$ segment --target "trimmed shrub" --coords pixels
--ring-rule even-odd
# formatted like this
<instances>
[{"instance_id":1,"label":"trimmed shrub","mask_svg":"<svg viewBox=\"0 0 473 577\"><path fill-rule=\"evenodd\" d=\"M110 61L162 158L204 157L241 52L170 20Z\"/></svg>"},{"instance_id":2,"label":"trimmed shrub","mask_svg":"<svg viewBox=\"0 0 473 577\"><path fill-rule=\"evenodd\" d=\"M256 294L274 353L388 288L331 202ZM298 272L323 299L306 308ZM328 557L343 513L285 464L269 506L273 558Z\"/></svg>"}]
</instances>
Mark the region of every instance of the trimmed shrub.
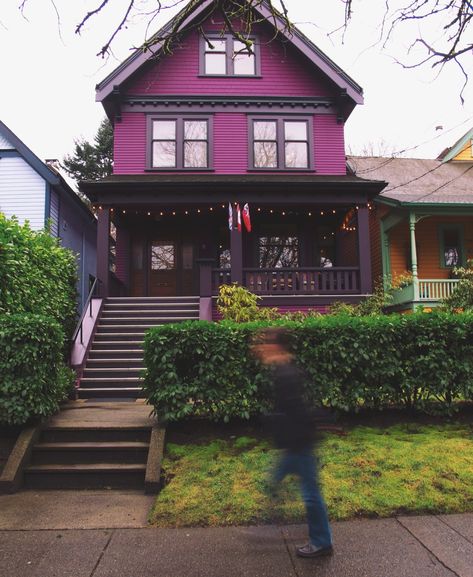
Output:
<instances>
[{"instance_id":1,"label":"trimmed shrub","mask_svg":"<svg viewBox=\"0 0 473 577\"><path fill-rule=\"evenodd\" d=\"M51 236L48 231L32 231L28 224L20 225L16 218L8 219L0 212L0 314L32 313L51 317L62 325L67 339L71 336L76 322L76 286L77 276L75 255L70 251L60 246L58 239Z\"/></svg>"},{"instance_id":2,"label":"trimmed shrub","mask_svg":"<svg viewBox=\"0 0 473 577\"><path fill-rule=\"evenodd\" d=\"M248 418L266 408L269 381L266 374L249 352L249 342L254 331L252 325L188 321L174 325L165 325L151 329L145 336L145 364L147 368L144 383L144 389L149 401L161 419L170 420L179 420L192 416L204 416L212 419L227 421L231 418Z\"/></svg>"},{"instance_id":3,"label":"trimmed shrub","mask_svg":"<svg viewBox=\"0 0 473 577\"><path fill-rule=\"evenodd\" d=\"M402 406L411 409L451 413L459 400L471 400L473 396L473 314L456 315L440 313L397 315L372 317L328 316L309 318L302 322L277 322L290 331L292 348L297 361L309 375L306 385L307 400L312 405L325 405L341 411L358 411L361 407L379 409ZM249 324L192 322L152 328L145 337L145 391L158 416L170 420L180 420L187 417L196 416L227 420L233 417L247 418L271 407L271 389L268 371L251 355L250 346L254 332L270 323L253 323Z\"/></svg>"},{"instance_id":4,"label":"trimmed shrub","mask_svg":"<svg viewBox=\"0 0 473 577\"><path fill-rule=\"evenodd\" d=\"M49 318L37 315L0 315L0 424L15 425L22 425L33 419L46 417L57 411L59 402L65 398L73 383L73 372L63 364L61 352L63 341L63 333L58 323Z\"/></svg>"}]
</instances>

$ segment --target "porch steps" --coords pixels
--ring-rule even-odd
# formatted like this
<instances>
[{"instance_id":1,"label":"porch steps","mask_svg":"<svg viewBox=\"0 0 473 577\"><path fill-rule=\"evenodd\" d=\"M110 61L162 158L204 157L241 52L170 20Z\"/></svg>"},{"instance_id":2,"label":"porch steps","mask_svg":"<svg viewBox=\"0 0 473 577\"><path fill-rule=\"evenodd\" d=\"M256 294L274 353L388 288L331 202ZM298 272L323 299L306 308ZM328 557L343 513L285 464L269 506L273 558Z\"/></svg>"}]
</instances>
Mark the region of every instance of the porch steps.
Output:
<instances>
[{"instance_id":1,"label":"porch steps","mask_svg":"<svg viewBox=\"0 0 473 577\"><path fill-rule=\"evenodd\" d=\"M145 332L152 327L189 320L199 320L199 297L115 297L105 301L78 390L78 399L109 398L137 398L142 396L141 379L144 368L143 359L143 345Z\"/></svg>"},{"instance_id":2,"label":"porch steps","mask_svg":"<svg viewBox=\"0 0 473 577\"><path fill-rule=\"evenodd\" d=\"M151 422L147 416L149 409L144 406L138 406L121 403L112 405L99 403L93 407L77 401L74 407L72 403L56 416L41 432L39 439L33 447L30 463L24 470L24 487L30 489L143 489L151 435Z\"/></svg>"}]
</instances>

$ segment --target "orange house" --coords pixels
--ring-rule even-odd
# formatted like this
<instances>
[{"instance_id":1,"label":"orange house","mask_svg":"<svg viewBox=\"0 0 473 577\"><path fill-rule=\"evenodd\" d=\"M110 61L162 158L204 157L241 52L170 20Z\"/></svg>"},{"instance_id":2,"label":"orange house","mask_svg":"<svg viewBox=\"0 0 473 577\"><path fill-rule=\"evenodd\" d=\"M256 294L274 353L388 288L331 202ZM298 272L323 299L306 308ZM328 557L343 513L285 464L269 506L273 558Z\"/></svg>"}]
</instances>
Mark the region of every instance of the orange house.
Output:
<instances>
[{"instance_id":1,"label":"orange house","mask_svg":"<svg viewBox=\"0 0 473 577\"><path fill-rule=\"evenodd\" d=\"M430 308L437 305L454 290L458 281L454 276L453 268L466 265L467 260L473 259L473 181L472 130L436 160L425 159L369 157L348 157L348 165L358 177L388 181L388 185L379 196L374 199L374 209L370 211L372 247L372 267L374 279L383 279L384 285L390 284L396 287L389 310L400 312L408 312L420 307Z\"/></svg>"}]
</instances>

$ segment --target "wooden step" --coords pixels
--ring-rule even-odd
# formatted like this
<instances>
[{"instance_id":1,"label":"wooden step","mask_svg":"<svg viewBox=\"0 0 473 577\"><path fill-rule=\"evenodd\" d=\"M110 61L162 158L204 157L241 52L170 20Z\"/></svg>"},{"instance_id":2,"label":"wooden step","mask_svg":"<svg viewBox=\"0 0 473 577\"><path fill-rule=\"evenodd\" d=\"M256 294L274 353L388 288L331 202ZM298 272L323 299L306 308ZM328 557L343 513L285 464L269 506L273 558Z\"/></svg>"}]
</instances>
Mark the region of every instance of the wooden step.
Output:
<instances>
[{"instance_id":1,"label":"wooden step","mask_svg":"<svg viewBox=\"0 0 473 577\"><path fill-rule=\"evenodd\" d=\"M76 390L79 399L105 398L109 399L122 398L144 398L143 388L130 386L126 387L92 387L82 386Z\"/></svg>"},{"instance_id":2,"label":"wooden step","mask_svg":"<svg viewBox=\"0 0 473 577\"><path fill-rule=\"evenodd\" d=\"M69 464L67 465L106 463L141 464L146 464L149 447L149 443L143 442L115 441L113 442L70 442L66 443L52 442L42 442L35 445L33 449L32 460L32 465L55 464Z\"/></svg>"},{"instance_id":3,"label":"wooden step","mask_svg":"<svg viewBox=\"0 0 473 577\"><path fill-rule=\"evenodd\" d=\"M134 489L143 488L146 470L146 464L92 463L94 464L79 464L75 465L69 464L31 465L24 470L24 484L26 488L33 489L98 489L102 488L121 489Z\"/></svg>"}]
</instances>

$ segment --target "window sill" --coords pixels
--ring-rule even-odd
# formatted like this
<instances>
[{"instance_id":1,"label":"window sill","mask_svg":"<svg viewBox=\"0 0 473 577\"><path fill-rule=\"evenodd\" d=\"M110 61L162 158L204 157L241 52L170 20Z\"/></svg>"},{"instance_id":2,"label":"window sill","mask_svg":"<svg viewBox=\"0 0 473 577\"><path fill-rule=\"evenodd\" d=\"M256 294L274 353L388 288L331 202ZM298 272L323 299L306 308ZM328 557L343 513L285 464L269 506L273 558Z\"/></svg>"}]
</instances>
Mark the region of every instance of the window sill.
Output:
<instances>
[{"instance_id":1,"label":"window sill","mask_svg":"<svg viewBox=\"0 0 473 577\"><path fill-rule=\"evenodd\" d=\"M258 79L262 79L263 77L262 75L254 74L255 75L248 74L250 75L238 75L232 74L234 75L226 74L228 75L214 74L200 74L199 73L198 78L224 78L222 79L229 78L245 78Z\"/></svg>"},{"instance_id":2,"label":"window sill","mask_svg":"<svg viewBox=\"0 0 473 577\"><path fill-rule=\"evenodd\" d=\"M292 169L288 168L254 168L252 167L247 169L247 172L256 173L262 172L265 173L295 173L314 173L318 172L314 169L308 168L302 168L298 169L296 168Z\"/></svg>"},{"instance_id":3,"label":"window sill","mask_svg":"<svg viewBox=\"0 0 473 577\"><path fill-rule=\"evenodd\" d=\"M178 167L174 168L145 168L145 172L155 173L158 172L160 173L165 172L215 172L214 168L181 168Z\"/></svg>"}]
</instances>

